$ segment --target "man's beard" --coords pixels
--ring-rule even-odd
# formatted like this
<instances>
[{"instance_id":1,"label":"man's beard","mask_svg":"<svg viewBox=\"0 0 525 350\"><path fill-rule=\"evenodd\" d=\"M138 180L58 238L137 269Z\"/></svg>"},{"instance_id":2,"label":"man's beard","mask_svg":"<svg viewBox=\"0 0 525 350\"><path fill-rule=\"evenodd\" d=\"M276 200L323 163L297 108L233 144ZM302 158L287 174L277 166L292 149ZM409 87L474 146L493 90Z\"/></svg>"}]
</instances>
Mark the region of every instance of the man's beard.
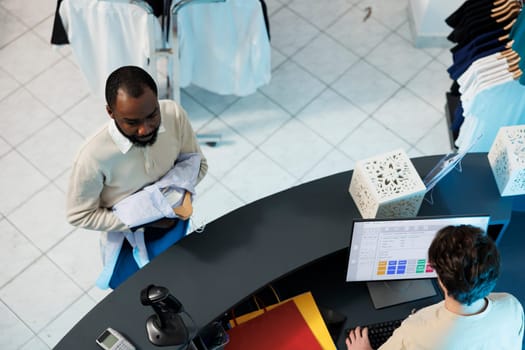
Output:
<instances>
[{"instance_id":1,"label":"man's beard","mask_svg":"<svg viewBox=\"0 0 525 350\"><path fill-rule=\"evenodd\" d=\"M132 142L134 146L139 147L144 147L152 145L156 142L160 125L151 133L152 137L147 141L143 141L139 140L136 136L130 136L125 134L120 128L117 122L115 124L122 135L127 138L130 142Z\"/></svg>"}]
</instances>

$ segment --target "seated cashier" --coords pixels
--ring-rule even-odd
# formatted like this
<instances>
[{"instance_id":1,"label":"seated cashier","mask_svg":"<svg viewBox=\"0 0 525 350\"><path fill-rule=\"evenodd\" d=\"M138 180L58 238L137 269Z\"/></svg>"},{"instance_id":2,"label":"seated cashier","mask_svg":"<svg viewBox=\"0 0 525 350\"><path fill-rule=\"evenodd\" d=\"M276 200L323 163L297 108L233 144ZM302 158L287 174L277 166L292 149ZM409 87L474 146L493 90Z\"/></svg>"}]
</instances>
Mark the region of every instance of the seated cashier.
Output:
<instances>
[{"instance_id":1,"label":"seated cashier","mask_svg":"<svg viewBox=\"0 0 525 350\"><path fill-rule=\"evenodd\" d=\"M448 350L483 349L516 350L521 349L524 329L524 315L522 305L515 297L507 293L491 293L496 284L499 273L500 261L499 253L494 242L478 228L466 225L448 226L439 231L431 244L428 254L429 261L437 274L439 284L445 295L444 301L424 308L409 316L385 343L379 349L433 349ZM366 328L357 327L349 332L346 342L347 350L367 350L371 349Z\"/></svg>"},{"instance_id":2,"label":"seated cashier","mask_svg":"<svg viewBox=\"0 0 525 350\"><path fill-rule=\"evenodd\" d=\"M104 270L96 284L102 288L114 288L163 250L187 234L189 217L192 213L191 201L195 186L207 173L207 161L202 153L184 109L173 100L158 100L156 83L146 71L136 66L125 66L117 69L108 76L105 89L107 114L110 118L108 123L86 141L77 154L72 167L67 196L67 219L72 225L101 232L102 250Z\"/></svg>"}]
</instances>

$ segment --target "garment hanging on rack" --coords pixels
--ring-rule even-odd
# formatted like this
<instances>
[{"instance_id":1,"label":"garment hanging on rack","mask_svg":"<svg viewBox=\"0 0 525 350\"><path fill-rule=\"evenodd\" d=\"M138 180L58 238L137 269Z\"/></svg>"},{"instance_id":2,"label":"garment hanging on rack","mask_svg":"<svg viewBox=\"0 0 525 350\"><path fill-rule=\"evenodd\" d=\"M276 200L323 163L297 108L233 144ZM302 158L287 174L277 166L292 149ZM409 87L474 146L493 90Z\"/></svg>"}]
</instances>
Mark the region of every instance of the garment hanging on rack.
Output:
<instances>
[{"instance_id":1,"label":"garment hanging on rack","mask_svg":"<svg viewBox=\"0 0 525 350\"><path fill-rule=\"evenodd\" d=\"M109 74L117 68L126 65L133 65L141 67L150 73L153 78L157 77L155 53L157 47L161 47L162 33L159 21L147 7L126 1L74 0L63 0L59 10L61 18L71 45L73 56L87 81L90 89L95 96L103 99L105 82Z\"/></svg>"},{"instance_id":2,"label":"garment hanging on rack","mask_svg":"<svg viewBox=\"0 0 525 350\"><path fill-rule=\"evenodd\" d=\"M57 0L57 4L55 12L53 25L50 42L55 45L60 45L69 44L67 34L63 26L59 13L59 9L61 4L63 0ZM167 0L143 0L147 2L152 9L153 13L156 17L165 16L170 16L170 14L165 11L171 7L169 5L165 6L164 2ZM271 38L270 31L270 27L267 9L267 6L264 0L260 0L260 2L264 19L267 33L269 38Z\"/></svg>"},{"instance_id":3,"label":"garment hanging on rack","mask_svg":"<svg viewBox=\"0 0 525 350\"><path fill-rule=\"evenodd\" d=\"M183 86L193 83L208 90L223 94L246 95L252 93L259 87L267 83L270 78L270 50L269 46L270 32L266 5L264 0L253 1L249 0L244 1L228 0L224 6L215 11L200 11L204 4L187 6L181 13L197 7L196 16L182 21L186 24L179 24L179 34L193 42L186 41L179 53L182 62L179 66L185 80ZM64 0L58 0L51 39L51 44L67 44L71 41L62 23L68 19L61 19L59 8ZM163 20L170 21L172 15L169 11L171 1L161 0L145 0L148 4L153 5L153 15L158 16L163 16ZM128 43L132 46L136 45L128 35L121 43ZM110 39L114 37L114 32L108 32L103 36ZM103 2L133 2L120 0L99 0ZM260 23L262 17L264 28L264 35L262 35ZM153 68L137 64L152 73ZM197 28L200 24L195 22L205 23L202 28ZM214 28L209 27L209 22L214 22ZM94 90L93 86L94 82L89 82L90 88ZM84 6L85 2L81 1L77 6ZM170 83L180 84L170 78ZM145 1L136 1L137 5ZM100 91L93 92L100 96ZM101 33L101 29L93 31ZM183 26L190 25L189 29ZM141 28L136 28L137 33ZM92 79L90 74L87 79Z\"/></svg>"},{"instance_id":4,"label":"garment hanging on rack","mask_svg":"<svg viewBox=\"0 0 525 350\"><path fill-rule=\"evenodd\" d=\"M509 70L510 67L506 59L502 59L500 53L496 53L477 60L471 65L464 74L459 77L458 82L460 86L461 97L464 109L470 110L471 101L482 91L493 86L514 80L514 76Z\"/></svg>"},{"instance_id":5,"label":"garment hanging on rack","mask_svg":"<svg viewBox=\"0 0 525 350\"><path fill-rule=\"evenodd\" d=\"M519 15L509 34L509 38L512 42L512 50L516 52L521 58L525 58L525 41L524 37L525 33L525 14L522 10ZM521 71L525 71L525 59L521 59L518 63L519 67ZM525 85L525 76L521 75L519 79L520 84Z\"/></svg>"},{"instance_id":6,"label":"garment hanging on rack","mask_svg":"<svg viewBox=\"0 0 525 350\"><path fill-rule=\"evenodd\" d=\"M482 135L480 140L473 146L472 152L488 152L495 138L500 127L505 126L516 125L525 123L525 87L514 80L498 85L483 91L476 96L476 101L473 103L468 115L465 115L465 121L461 128L457 143L460 148L464 147L479 135Z\"/></svg>"},{"instance_id":7,"label":"garment hanging on rack","mask_svg":"<svg viewBox=\"0 0 525 350\"><path fill-rule=\"evenodd\" d=\"M59 13L59 9L61 4L63 0L57 0L57 4L56 8L51 36L50 43L56 45L62 45L69 44L68 36L62 23ZM154 15L158 17L163 15L164 8L163 4L163 0L143 0L148 3L152 10Z\"/></svg>"},{"instance_id":8,"label":"garment hanging on rack","mask_svg":"<svg viewBox=\"0 0 525 350\"><path fill-rule=\"evenodd\" d=\"M462 21L465 21L466 17L471 14L476 13L479 11L484 11L486 6L487 7L492 10L494 1L490 0L467 0L457 9L445 19L446 24L453 28L459 27Z\"/></svg>"},{"instance_id":9,"label":"garment hanging on rack","mask_svg":"<svg viewBox=\"0 0 525 350\"><path fill-rule=\"evenodd\" d=\"M200 4L185 7L179 12L177 21L180 63L179 83L182 88L192 84L219 94L230 94L242 96L254 93L256 89L270 81L271 73L271 50L268 36L259 0L229 0L223 3Z\"/></svg>"},{"instance_id":10,"label":"garment hanging on rack","mask_svg":"<svg viewBox=\"0 0 525 350\"><path fill-rule=\"evenodd\" d=\"M452 66L447 69L449 74L452 79L457 80L476 60L481 59L492 54L502 52L509 41L503 40L499 40L498 38L494 38L475 45L465 46L464 48L457 51L454 56L454 62Z\"/></svg>"},{"instance_id":11,"label":"garment hanging on rack","mask_svg":"<svg viewBox=\"0 0 525 350\"><path fill-rule=\"evenodd\" d=\"M485 33L502 28L514 19L510 16L507 18L500 17L500 22L495 18L491 16L493 7L492 1L488 0L477 0L473 6L481 9L478 11L472 11L464 14L461 21L455 26L453 30L447 38L451 41L457 43L461 46L473 40L477 37ZM451 22L446 20L447 23Z\"/></svg>"},{"instance_id":12,"label":"garment hanging on rack","mask_svg":"<svg viewBox=\"0 0 525 350\"><path fill-rule=\"evenodd\" d=\"M511 50L512 33L517 31L516 24L522 21L517 3L513 0L504 1L498 0L468 0L447 18L446 22L455 29L448 38L458 44L451 49L454 63L447 69L452 79L458 80L461 104L456 109L452 125L457 128L459 123L459 134L454 144L460 149L469 149L475 140L475 145L471 148L471 152L488 152L500 126L520 124L525 122L525 93L525 87L517 81L522 71L518 68L519 56Z\"/></svg>"}]
</instances>

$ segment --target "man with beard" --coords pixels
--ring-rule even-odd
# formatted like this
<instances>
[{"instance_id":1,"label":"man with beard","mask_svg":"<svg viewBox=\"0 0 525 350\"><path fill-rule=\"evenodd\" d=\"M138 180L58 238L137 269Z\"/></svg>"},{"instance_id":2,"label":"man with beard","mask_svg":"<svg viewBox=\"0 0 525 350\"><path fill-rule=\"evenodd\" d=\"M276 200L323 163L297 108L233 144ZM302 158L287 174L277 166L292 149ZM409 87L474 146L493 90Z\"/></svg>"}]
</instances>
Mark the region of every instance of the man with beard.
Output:
<instances>
[{"instance_id":1,"label":"man with beard","mask_svg":"<svg viewBox=\"0 0 525 350\"><path fill-rule=\"evenodd\" d=\"M112 210L113 206L121 200L155 182L172 169L179 155L189 153L200 153L201 159L197 182L203 178L207 171L207 163L201 151L185 111L173 100L157 100L157 87L151 76L141 68L132 66L124 66L111 73L106 82L106 110L112 120L87 140L78 153L72 168L67 196L67 218L71 225L104 232L101 242L106 243L110 233L118 233L124 235L131 232L130 228L119 219ZM169 232L178 229L181 238L191 212L172 219L166 218L144 225L144 236L146 243L161 238ZM132 248L125 239L122 246L117 252L118 257L110 286L115 287L137 270L138 266L134 265Z\"/></svg>"}]
</instances>

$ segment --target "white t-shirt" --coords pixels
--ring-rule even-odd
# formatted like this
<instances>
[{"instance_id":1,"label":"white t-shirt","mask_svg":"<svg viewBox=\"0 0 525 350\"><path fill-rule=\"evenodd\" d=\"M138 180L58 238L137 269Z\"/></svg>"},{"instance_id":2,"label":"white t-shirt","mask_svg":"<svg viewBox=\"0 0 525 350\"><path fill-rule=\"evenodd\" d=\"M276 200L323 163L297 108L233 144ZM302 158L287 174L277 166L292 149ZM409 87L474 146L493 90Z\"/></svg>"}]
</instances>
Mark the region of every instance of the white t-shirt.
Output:
<instances>
[{"instance_id":1,"label":"white t-shirt","mask_svg":"<svg viewBox=\"0 0 525 350\"><path fill-rule=\"evenodd\" d=\"M506 293L492 293L487 297L488 305L482 313L470 316L463 316L455 314L445 308L444 301L422 309L406 319L387 342L381 346L380 350L396 349L443 350L464 350L468 349L491 350L521 350L524 328L524 315L522 305L514 296Z\"/></svg>"},{"instance_id":2,"label":"white t-shirt","mask_svg":"<svg viewBox=\"0 0 525 350\"><path fill-rule=\"evenodd\" d=\"M464 110L469 108L469 104L479 92L496 85L501 84L507 81L513 80L513 74L509 70L509 66L507 60L501 57L501 56L498 52L497 54L491 55L477 61L472 64L463 75L458 78L458 84L460 84L461 99Z\"/></svg>"}]
</instances>

